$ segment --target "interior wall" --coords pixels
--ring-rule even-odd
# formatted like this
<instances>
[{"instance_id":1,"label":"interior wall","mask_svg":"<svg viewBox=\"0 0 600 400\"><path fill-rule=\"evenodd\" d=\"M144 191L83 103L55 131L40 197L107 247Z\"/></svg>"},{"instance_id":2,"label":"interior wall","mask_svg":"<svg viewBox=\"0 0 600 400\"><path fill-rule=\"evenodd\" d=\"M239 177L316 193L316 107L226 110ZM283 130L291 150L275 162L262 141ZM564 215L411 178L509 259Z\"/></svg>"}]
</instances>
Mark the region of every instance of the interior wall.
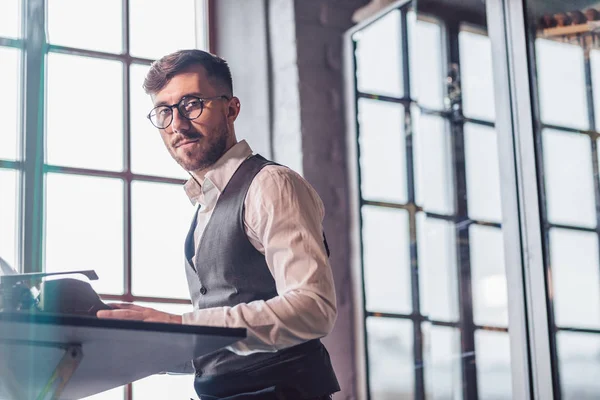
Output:
<instances>
[{"instance_id":1,"label":"interior wall","mask_svg":"<svg viewBox=\"0 0 600 400\"><path fill-rule=\"evenodd\" d=\"M253 149L299 172L316 188L324 203L326 211L324 226L331 251L330 259L335 280L338 304L338 317L334 330L324 341L330 353L342 390L337 399L359 399L357 381L364 378L357 373L357 359L363 354L355 354L354 301L350 254L350 195L346 154L346 131L344 110L343 35L353 24L351 18L354 11L369 1L362 0L218 0L215 6L216 53L230 62L234 80L234 89L242 103L242 113L236 125L237 136L248 140Z\"/></svg>"}]
</instances>

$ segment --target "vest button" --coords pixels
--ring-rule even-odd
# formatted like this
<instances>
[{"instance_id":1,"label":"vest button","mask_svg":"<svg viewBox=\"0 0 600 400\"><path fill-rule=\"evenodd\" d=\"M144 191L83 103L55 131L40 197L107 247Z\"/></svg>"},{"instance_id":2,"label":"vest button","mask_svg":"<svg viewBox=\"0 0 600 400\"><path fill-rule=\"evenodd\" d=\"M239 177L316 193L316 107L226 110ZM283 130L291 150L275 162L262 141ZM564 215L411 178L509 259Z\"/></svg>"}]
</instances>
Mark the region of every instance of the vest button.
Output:
<instances>
[{"instance_id":1,"label":"vest button","mask_svg":"<svg viewBox=\"0 0 600 400\"><path fill-rule=\"evenodd\" d=\"M206 287L202 286L204 287L201 287L200 291L201 295L205 295L207 292L207 291Z\"/></svg>"}]
</instances>

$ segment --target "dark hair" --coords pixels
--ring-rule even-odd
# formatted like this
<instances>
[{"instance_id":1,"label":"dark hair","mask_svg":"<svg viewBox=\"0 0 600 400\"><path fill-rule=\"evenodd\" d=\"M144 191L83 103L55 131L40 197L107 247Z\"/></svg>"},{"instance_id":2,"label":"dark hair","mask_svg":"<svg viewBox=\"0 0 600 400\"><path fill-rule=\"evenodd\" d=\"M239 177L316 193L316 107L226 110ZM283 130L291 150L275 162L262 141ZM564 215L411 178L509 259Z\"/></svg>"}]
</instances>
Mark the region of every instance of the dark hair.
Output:
<instances>
[{"instance_id":1,"label":"dark hair","mask_svg":"<svg viewBox=\"0 0 600 400\"><path fill-rule=\"evenodd\" d=\"M233 96L233 85L231 72L227 63L225 60L217 56L201 50L193 49L191 50L181 50L167 55L152 63L150 69L145 78L143 88L147 94L155 94L162 90L174 76L186 70L191 66L200 65L204 68L208 76L216 86L220 86L226 91L226 95Z\"/></svg>"}]
</instances>

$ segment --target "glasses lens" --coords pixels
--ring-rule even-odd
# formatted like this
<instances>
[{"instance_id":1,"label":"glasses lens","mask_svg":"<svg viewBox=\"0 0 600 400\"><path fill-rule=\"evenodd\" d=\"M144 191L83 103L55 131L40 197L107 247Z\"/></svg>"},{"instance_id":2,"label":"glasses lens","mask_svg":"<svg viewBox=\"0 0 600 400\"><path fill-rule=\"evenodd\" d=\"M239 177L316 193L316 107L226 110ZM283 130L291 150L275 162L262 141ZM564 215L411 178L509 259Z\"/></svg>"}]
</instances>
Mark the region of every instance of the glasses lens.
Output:
<instances>
[{"instance_id":1,"label":"glasses lens","mask_svg":"<svg viewBox=\"0 0 600 400\"><path fill-rule=\"evenodd\" d=\"M168 107L162 106L160 107L155 107L150 114L150 119L153 124L158 128L164 128L170 124L172 119L172 110Z\"/></svg>"},{"instance_id":2,"label":"glasses lens","mask_svg":"<svg viewBox=\"0 0 600 400\"><path fill-rule=\"evenodd\" d=\"M189 119L193 119L198 118L201 114L203 110L203 102L201 99L194 97L184 97L181 101L178 106L180 113L184 116Z\"/></svg>"}]
</instances>

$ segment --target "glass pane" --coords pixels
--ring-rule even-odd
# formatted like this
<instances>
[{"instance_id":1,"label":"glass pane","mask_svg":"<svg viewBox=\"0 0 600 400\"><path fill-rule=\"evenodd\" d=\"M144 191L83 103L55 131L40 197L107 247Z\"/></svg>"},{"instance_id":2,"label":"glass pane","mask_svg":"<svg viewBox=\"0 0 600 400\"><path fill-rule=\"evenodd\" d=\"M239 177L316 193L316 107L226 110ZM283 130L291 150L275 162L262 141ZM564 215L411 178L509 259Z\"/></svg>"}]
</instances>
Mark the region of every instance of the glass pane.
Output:
<instances>
[{"instance_id":1,"label":"glass pane","mask_svg":"<svg viewBox=\"0 0 600 400\"><path fill-rule=\"evenodd\" d=\"M471 219L495 222L501 222L500 175L496 134L494 129L485 126L467 123L464 127L466 172L467 186L468 214Z\"/></svg>"},{"instance_id":2,"label":"glass pane","mask_svg":"<svg viewBox=\"0 0 600 400\"><path fill-rule=\"evenodd\" d=\"M484 35L462 30L459 34L459 43L461 70L463 112L467 117L491 121L495 121L495 109L491 45L489 38Z\"/></svg>"},{"instance_id":3,"label":"glass pane","mask_svg":"<svg viewBox=\"0 0 600 400\"><path fill-rule=\"evenodd\" d=\"M2 0L2 11L0 14L0 37L19 38L21 37L22 0ZM0 55L0 59L3 59L1 53Z\"/></svg>"},{"instance_id":4,"label":"glass pane","mask_svg":"<svg viewBox=\"0 0 600 400\"><path fill-rule=\"evenodd\" d=\"M125 387L118 387L92 396L86 397L82 400L123 400L125 397Z\"/></svg>"},{"instance_id":5,"label":"glass pane","mask_svg":"<svg viewBox=\"0 0 600 400\"><path fill-rule=\"evenodd\" d=\"M537 75L541 118L544 123L581 129L589 129L588 110L586 96L586 85L584 71L584 53L582 48L578 45L543 39L536 39Z\"/></svg>"},{"instance_id":6,"label":"glass pane","mask_svg":"<svg viewBox=\"0 0 600 400\"><path fill-rule=\"evenodd\" d=\"M82 168L110 170L123 170L123 75L121 62L60 54L50 53L48 57L47 130L47 160L49 164Z\"/></svg>"},{"instance_id":7,"label":"glass pane","mask_svg":"<svg viewBox=\"0 0 600 400\"><path fill-rule=\"evenodd\" d=\"M185 257L183 244L193 218L194 208L180 185L133 181L132 188L132 290L135 295L161 297L190 298L185 273ZM164 208L168 204L168 211Z\"/></svg>"},{"instance_id":8,"label":"glass pane","mask_svg":"<svg viewBox=\"0 0 600 400\"><path fill-rule=\"evenodd\" d=\"M366 199L399 203L403 203L407 201L405 132L404 127L404 108L399 104L367 99L360 99L358 103L358 119L360 128L359 137L361 180L362 197Z\"/></svg>"},{"instance_id":9,"label":"glass pane","mask_svg":"<svg viewBox=\"0 0 600 400\"><path fill-rule=\"evenodd\" d=\"M194 375L172 375L162 374L156 375L134 382L132 386L132 398L135 400L160 399L198 399L194 387Z\"/></svg>"},{"instance_id":10,"label":"glass pane","mask_svg":"<svg viewBox=\"0 0 600 400\"><path fill-rule=\"evenodd\" d=\"M480 399L501 400L512 400L512 384L510 358L510 346L508 333L479 330L475 332L475 340L477 371L478 394Z\"/></svg>"},{"instance_id":11,"label":"glass pane","mask_svg":"<svg viewBox=\"0 0 600 400\"><path fill-rule=\"evenodd\" d=\"M122 0L106 0L93 2L77 0L47 0L48 40L51 44L56 45L114 53L122 53Z\"/></svg>"},{"instance_id":12,"label":"glass pane","mask_svg":"<svg viewBox=\"0 0 600 400\"><path fill-rule=\"evenodd\" d=\"M375 317L369 317L366 321L369 375L371 398L379 400L395 400L412 399L414 395L414 368L413 345L413 334L412 321Z\"/></svg>"},{"instance_id":13,"label":"glass pane","mask_svg":"<svg viewBox=\"0 0 600 400\"><path fill-rule=\"evenodd\" d=\"M421 114L417 119L413 145L415 160L415 179L417 203L422 205L425 211L429 212L449 215L454 212L454 189L452 152L450 132L444 119L438 116Z\"/></svg>"},{"instance_id":14,"label":"glass pane","mask_svg":"<svg viewBox=\"0 0 600 400\"><path fill-rule=\"evenodd\" d=\"M600 79L597 77L600 77L600 48L596 49L592 49L590 52L590 61L592 81L593 98L596 130L600 129Z\"/></svg>"},{"instance_id":15,"label":"glass pane","mask_svg":"<svg viewBox=\"0 0 600 400\"><path fill-rule=\"evenodd\" d=\"M97 292L105 294L122 294L124 289L123 206L124 186L121 180L105 178L48 173L46 177L46 233L45 238L46 272L91 269L96 270L100 280L90 282Z\"/></svg>"},{"instance_id":16,"label":"glass pane","mask_svg":"<svg viewBox=\"0 0 600 400\"><path fill-rule=\"evenodd\" d=\"M428 334L429 340L425 342L425 364L424 368L425 374L426 395L428 400L453 400L462 398L461 361L460 333L458 329L446 327L434 326L428 327Z\"/></svg>"},{"instance_id":17,"label":"glass pane","mask_svg":"<svg viewBox=\"0 0 600 400\"><path fill-rule=\"evenodd\" d=\"M421 302L422 314L433 320L454 321L458 320L458 287L457 283L455 226L452 222L426 217L423 213L419 213L417 217L418 241L419 280L421 291Z\"/></svg>"},{"instance_id":18,"label":"glass pane","mask_svg":"<svg viewBox=\"0 0 600 400\"><path fill-rule=\"evenodd\" d=\"M600 363L597 361L600 356L600 335L588 333L558 332L557 337L558 356L559 362L560 378L562 389L562 398L566 400L593 400L597 399L600 392Z\"/></svg>"},{"instance_id":19,"label":"glass pane","mask_svg":"<svg viewBox=\"0 0 600 400\"><path fill-rule=\"evenodd\" d=\"M405 210L391 209L372 206L363 206L362 211L363 257L366 300L366 307L368 311L400 313L408 314L412 311L411 297L410 263L408 214Z\"/></svg>"},{"instance_id":20,"label":"glass pane","mask_svg":"<svg viewBox=\"0 0 600 400\"><path fill-rule=\"evenodd\" d=\"M597 233L584 232L562 229L551 229L549 234L550 244L550 259L552 270L552 283L554 299L554 308L556 324L560 326L570 326L594 328L600 328L600 289L598 283L600 281L598 243Z\"/></svg>"},{"instance_id":21,"label":"glass pane","mask_svg":"<svg viewBox=\"0 0 600 400\"><path fill-rule=\"evenodd\" d=\"M129 4L130 32L130 52L133 56L151 59L157 59L180 49L196 49L196 25L195 0L170 0L167 6L162 0L130 0ZM176 32L177 34L167 34L167 32Z\"/></svg>"},{"instance_id":22,"label":"glass pane","mask_svg":"<svg viewBox=\"0 0 600 400\"><path fill-rule=\"evenodd\" d=\"M20 117L21 113L20 84L21 80L20 67L21 51L13 48L0 47L0 94L0 109L2 109L4 114L2 120L2 134L0 134L0 159L11 160L15 160L20 159L19 150ZM0 30L3 24L0 21Z\"/></svg>"},{"instance_id":23,"label":"glass pane","mask_svg":"<svg viewBox=\"0 0 600 400\"><path fill-rule=\"evenodd\" d=\"M545 185L548 218L551 223L591 227L596 227L596 210L594 194L594 184L591 145L590 139L587 135L570 133L547 129L542 132L543 142Z\"/></svg>"},{"instance_id":24,"label":"glass pane","mask_svg":"<svg viewBox=\"0 0 600 400\"><path fill-rule=\"evenodd\" d=\"M142 87L143 81L150 66L137 64L132 64L130 70L130 95L131 151L131 169L133 173L189 179L189 174L173 160L165 146L159 132L146 117L153 106L150 96L146 95Z\"/></svg>"},{"instance_id":25,"label":"glass pane","mask_svg":"<svg viewBox=\"0 0 600 400\"><path fill-rule=\"evenodd\" d=\"M356 43L356 66L357 88L360 92L402 97L404 95L402 75L401 32L401 16L399 10L394 10L354 35Z\"/></svg>"},{"instance_id":26,"label":"glass pane","mask_svg":"<svg viewBox=\"0 0 600 400\"><path fill-rule=\"evenodd\" d=\"M486 226L472 225L469 229L469 233L473 302L474 322L479 325L496 326L508 326L508 310L507 285L504 258L503 235L500 229Z\"/></svg>"},{"instance_id":27,"label":"glass pane","mask_svg":"<svg viewBox=\"0 0 600 400\"><path fill-rule=\"evenodd\" d=\"M411 36L410 45L411 43L411 58L410 63L412 97L417 99L419 106L440 110L444 108L444 75L442 57L442 37L440 24L423 20L417 20L415 31Z\"/></svg>"},{"instance_id":28,"label":"glass pane","mask_svg":"<svg viewBox=\"0 0 600 400\"><path fill-rule=\"evenodd\" d=\"M16 170L0 169L0 203L0 257L4 259L14 269L18 271L21 269L18 263L17 249L18 217L18 184L19 174Z\"/></svg>"}]
</instances>

